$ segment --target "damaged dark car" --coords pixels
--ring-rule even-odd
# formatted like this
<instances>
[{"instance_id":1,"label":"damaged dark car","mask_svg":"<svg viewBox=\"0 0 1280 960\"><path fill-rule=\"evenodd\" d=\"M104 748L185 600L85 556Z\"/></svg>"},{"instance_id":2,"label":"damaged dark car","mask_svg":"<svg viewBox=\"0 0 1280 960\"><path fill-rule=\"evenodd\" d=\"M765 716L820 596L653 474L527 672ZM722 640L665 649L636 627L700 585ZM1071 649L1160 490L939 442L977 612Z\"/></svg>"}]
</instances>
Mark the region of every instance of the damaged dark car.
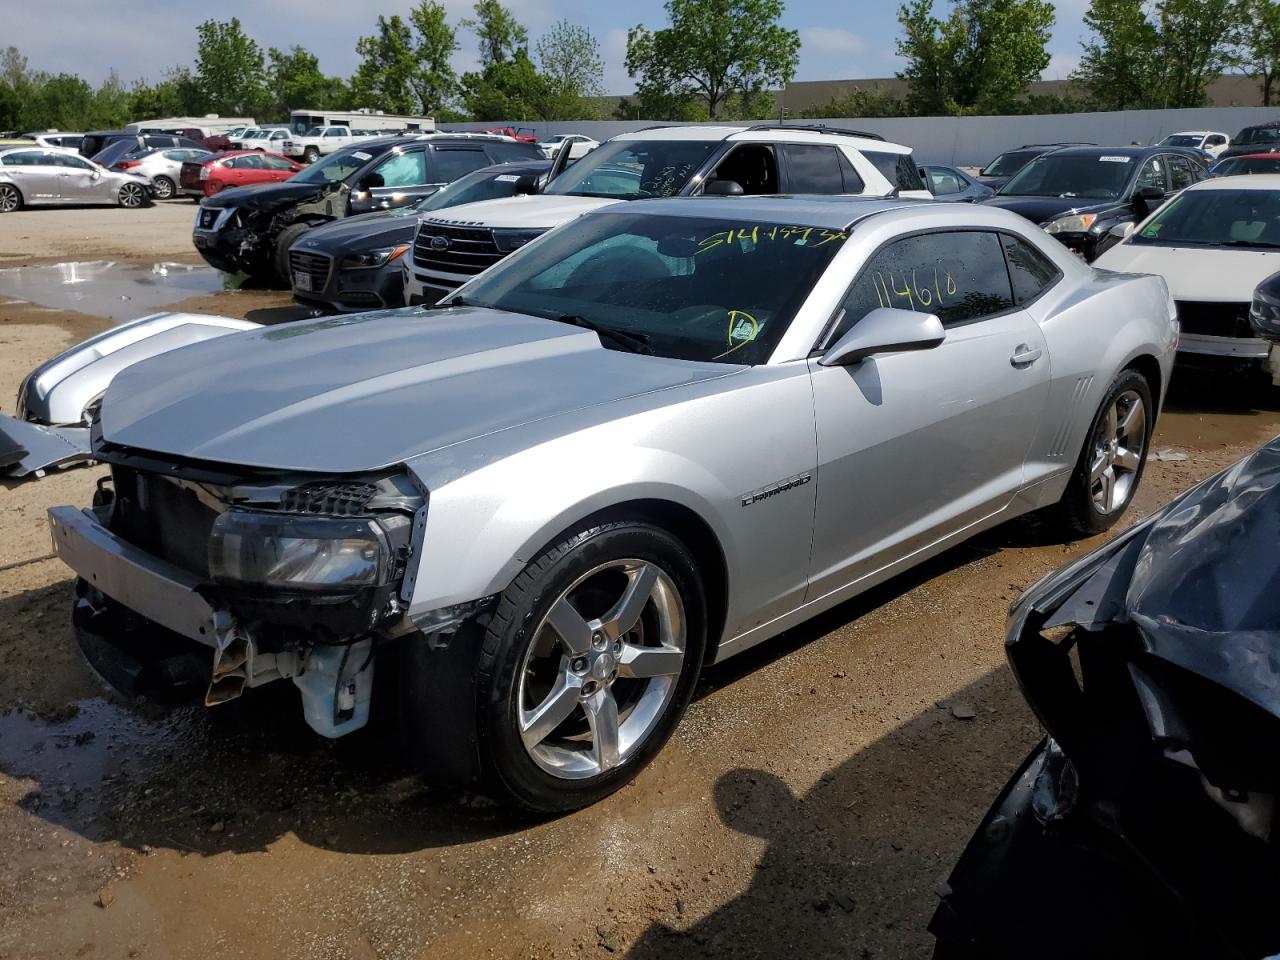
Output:
<instances>
[{"instance_id":1,"label":"damaged dark car","mask_svg":"<svg viewBox=\"0 0 1280 960\"><path fill-rule=\"evenodd\" d=\"M1042 580L1013 604L1007 643L1008 659L1028 702L1048 734L997 798L950 877L930 927L937 940L936 958L1162 957L1263 958L1280 954L1280 924L1274 919L1276 879L1280 872L1275 805L1280 786L1280 568L1280 443L1280 439L1196 487L1109 544Z\"/></svg>"},{"instance_id":2,"label":"damaged dark car","mask_svg":"<svg viewBox=\"0 0 1280 960\"><path fill-rule=\"evenodd\" d=\"M288 250L312 227L348 216L406 206L434 194L440 187L472 171L495 163L542 159L536 146L515 143L496 137L427 135L396 138L379 138L338 150L283 182L230 189L204 199L196 215L193 237L195 248L212 267L231 273L240 272L263 279L290 280Z\"/></svg>"}]
</instances>

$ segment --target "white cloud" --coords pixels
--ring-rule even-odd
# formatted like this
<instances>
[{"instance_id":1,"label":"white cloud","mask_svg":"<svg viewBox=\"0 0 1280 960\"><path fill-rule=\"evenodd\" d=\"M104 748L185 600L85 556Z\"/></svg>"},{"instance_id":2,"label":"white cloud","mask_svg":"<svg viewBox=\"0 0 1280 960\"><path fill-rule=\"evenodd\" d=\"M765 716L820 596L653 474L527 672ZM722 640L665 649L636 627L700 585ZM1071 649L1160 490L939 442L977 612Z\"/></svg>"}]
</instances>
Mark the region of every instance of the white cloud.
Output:
<instances>
[{"instance_id":1,"label":"white cloud","mask_svg":"<svg viewBox=\"0 0 1280 960\"><path fill-rule=\"evenodd\" d=\"M1079 65L1081 57L1076 54L1059 52L1052 54L1049 63L1040 75L1043 80L1066 80Z\"/></svg>"},{"instance_id":2,"label":"white cloud","mask_svg":"<svg viewBox=\"0 0 1280 960\"><path fill-rule=\"evenodd\" d=\"M802 44L801 57L807 54L826 55L834 54L859 55L866 51L867 43L862 37L844 29L827 27L806 27L799 30Z\"/></svg>"}]
</instances>

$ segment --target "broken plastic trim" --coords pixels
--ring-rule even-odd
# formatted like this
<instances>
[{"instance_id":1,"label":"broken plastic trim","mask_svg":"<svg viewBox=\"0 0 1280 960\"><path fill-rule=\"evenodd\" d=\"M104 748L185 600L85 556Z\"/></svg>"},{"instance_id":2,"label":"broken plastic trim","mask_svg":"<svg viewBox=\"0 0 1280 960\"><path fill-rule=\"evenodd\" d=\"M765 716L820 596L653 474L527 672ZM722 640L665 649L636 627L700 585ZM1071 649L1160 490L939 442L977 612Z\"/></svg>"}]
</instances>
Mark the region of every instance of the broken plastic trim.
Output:
<instances>
[{"instance_id":1,"label":"broken plastic trim","mask_svg":"<svg viewBox=\"0 0 1280 960\"><path fill-rule=\"evenodd\" d=\"M89 441L89 429L81 427L50 427L20 420L0 414L0 474L21 478L32 476L41 477L47 469L65 467L93 459Z\"/></svg>"}]
</instances>

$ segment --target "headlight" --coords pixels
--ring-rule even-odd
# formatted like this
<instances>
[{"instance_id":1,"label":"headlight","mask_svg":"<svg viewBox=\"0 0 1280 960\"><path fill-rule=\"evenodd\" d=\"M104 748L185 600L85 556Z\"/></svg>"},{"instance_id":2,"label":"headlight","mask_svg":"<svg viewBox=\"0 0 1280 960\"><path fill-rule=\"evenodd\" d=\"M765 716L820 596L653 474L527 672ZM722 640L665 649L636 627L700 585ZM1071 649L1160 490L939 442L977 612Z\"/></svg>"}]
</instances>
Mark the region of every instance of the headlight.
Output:
<instances>
[{"instance_id":1,"label":"headlight","mask_svg":"<svg viewBox=\"0 0 1280 960\"><path fill-rule=\"evenodd\" d=\"M299 589L359 588L384 583L390 571L390 553L385 536L375 522L367 519L324 518L235 510L222 513L214 523L209 542L209 569L214 578L259 586Z\"/></svg>"},{"instance_id":2,"label":"headlight","mask_svg":"<svg viewBox=\"0 0 1280 960\"><path fill-rule=\"evenodd\" d=\"M395 246L377 249L344 257L340 265L340 269L364 269L382 266L397 259L408 251L410 245L404 244Z\"/></svg>"},{"instance_id":3,"label":"headlight","mask_svg":"<svg viewBox=\"0 0 1280 960\"><path fill-rule=\"evenodd\" d=\"M1052 235L1062 233L1080 233L1087 232L1097 220L1097 214L1087 213L1062 217L1050 222L1045 228L1048 233Z\"/></svg>"},{"instance_id":4,"label":"headlight","mask_svg":"<svg viewBox=\"0 0 1280 960\"><path fill-rule=\"evenodd\" d=\"M509 253L542 235L544 230L534 230L498 229L493 232L494 244L501 253Z\"/></svg>"},{"instance_id":5,"label":"headlight","mask_svg":"<svg viewBox=\"0 0 1280 960\"><path fill-rule=\"evenodd\" d=\"M1255 292L1250 311L1250 321L1256 333L1270 340L1280 339L1280 302L1259 290Z\"/></svg>"}]
</instances>

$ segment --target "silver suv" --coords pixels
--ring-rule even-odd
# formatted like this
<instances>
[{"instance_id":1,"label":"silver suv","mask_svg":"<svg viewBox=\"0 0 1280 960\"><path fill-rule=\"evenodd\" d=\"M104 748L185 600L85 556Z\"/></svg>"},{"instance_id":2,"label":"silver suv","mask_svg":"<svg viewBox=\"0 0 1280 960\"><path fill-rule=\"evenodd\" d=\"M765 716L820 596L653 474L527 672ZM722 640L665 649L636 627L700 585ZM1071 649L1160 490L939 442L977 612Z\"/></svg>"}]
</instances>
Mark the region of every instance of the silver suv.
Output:
<instances>
[{"instance_id":1,"label":"silver suv","mask_svg":"<svg viewBox=\"0 0 1280 960\"><path fill-rule=\"evenodd\" d=\"M549 229L605 205L635 199L672 196L797 194L932 197L920 178L909 147L887 142L877 134L822 126L759 124L749 127L711 126L674 126L629 133L611 139L558 175L568 158L559 156L550 181L541 193L465 205L421 219L412 256L404 258L406 303L433 303L519 246Z\"/></svg>"}]
</instances>

